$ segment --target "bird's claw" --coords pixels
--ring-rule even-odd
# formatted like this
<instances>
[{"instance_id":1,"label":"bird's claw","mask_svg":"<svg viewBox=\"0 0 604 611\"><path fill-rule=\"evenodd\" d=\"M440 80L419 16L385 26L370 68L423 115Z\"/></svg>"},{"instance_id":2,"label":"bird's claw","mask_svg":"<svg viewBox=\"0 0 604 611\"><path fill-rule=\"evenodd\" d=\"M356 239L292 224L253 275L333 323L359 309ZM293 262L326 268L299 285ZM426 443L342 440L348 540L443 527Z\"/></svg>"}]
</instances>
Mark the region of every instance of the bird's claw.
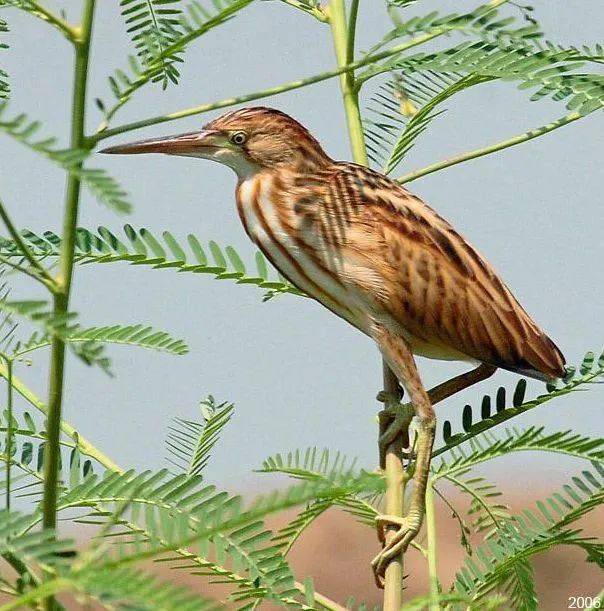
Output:
<instances>
[{"instance_id":1,"label":"bird's claw","mask_svg":"<svg viewBox=\"0 0 604 611\"><path fill-rule=\"evenodd\" d=\"M379 554L373 559L371 564L373 571L376 584L378 588L383 589L384 587L385 574L386 568L393 558L405 552L407 548L419 532L421 525L421 516L410 516L402 517L390 515L380 515L375 518L378 536L383 548ZM387 544L385 531L388 526L394 526L398 529Z\"/></svg>"},{"instance_id":2,"label":"bird's claw","mask_svg":"<svg viewBox=\"0 0 604 611\"><path fill-rule=\"evenodd\" d=\"M409 444L408 428L414 414L413 406L409 403L401 404L395 396L382 390L378 395L378 400L382 399L385 404L385 408L378 413L380 425L380 435L378 441L381 469L385 468L385 457L388 447L399 435L403 435L403 446L408 448Z\"/></svg>"}]
</instances>

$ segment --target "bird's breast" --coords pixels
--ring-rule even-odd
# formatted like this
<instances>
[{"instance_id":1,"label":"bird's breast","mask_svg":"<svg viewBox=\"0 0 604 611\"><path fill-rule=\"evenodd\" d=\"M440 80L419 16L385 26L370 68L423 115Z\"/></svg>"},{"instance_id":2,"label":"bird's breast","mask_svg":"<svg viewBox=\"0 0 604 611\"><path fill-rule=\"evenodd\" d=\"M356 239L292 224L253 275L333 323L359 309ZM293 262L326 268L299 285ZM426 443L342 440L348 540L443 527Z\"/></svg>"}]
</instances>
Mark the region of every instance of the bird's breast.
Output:
<instances>
[{"instance_id":1,"label":"bird's breast","mask_svg":"<svg viewBox=\"0 0 604 611\"><path fill-rule=\"evenodd\" d=\"M365 332L369 322L367 316L369 309L366 302L366 295L373 293L380 281L379 274L368 268L354 252L348 252L344 242L330 239L325 233L325 227L317 216L304 213L300 206L303 196L284 186L282 181L268 174L259 174L239 183L236 195L238 212L246 233L278 270L296 286L325 305L330 309ZM364 285L369 291L360 290Z\"/></svg>"}]
</instances>

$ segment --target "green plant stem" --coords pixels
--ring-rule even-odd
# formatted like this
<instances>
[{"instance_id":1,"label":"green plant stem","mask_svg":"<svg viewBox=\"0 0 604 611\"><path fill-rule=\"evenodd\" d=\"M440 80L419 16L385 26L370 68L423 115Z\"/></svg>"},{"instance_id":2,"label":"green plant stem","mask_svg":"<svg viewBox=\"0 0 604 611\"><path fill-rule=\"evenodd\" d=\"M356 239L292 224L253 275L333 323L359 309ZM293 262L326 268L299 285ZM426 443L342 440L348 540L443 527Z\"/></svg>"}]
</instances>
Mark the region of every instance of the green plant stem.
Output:
<instances>
[{"instance_id":1,"label":"green plant stem","mask_svg":"<svg viewBox=\"0 0 604 611\"><path fill-rule=\"evenodd\" d=\"M13 361L9 359L6 360L7 378L7 420L6 443L5 451L6 457L5 493L6 499L6 510L10 512L11 506L11 476L12 456L14 432L13 427Z\"/></svg>"},{"instance_id":2,"label":"green plant stem","mask_svg":"<svg viewBox=\"0 0 604 611\"><path fill-rule=\"evenodd\" d=\"M54 335L51 346L49 393L47 419L47 441L44 452L44 486L42 508L44 528L55 530L57 522L57 502L60 456L61 415L64 390L65 362L65 342L60 338ZM63 226L63 237L59 262L59 268L53 302L53 315L58 318L64 317L68 311L74 263L75 241L81 185L79 174L81 163L75 166L68 176ZM82 23L78 31L78 38L75 42L75 58L70 147L76 149L85 148L84 135L86 95L89 55L95 4L95 0L83 0ZM50 598L45 600L44 605L47 610L51 611L55 602Z\"/></svg>"},{"instance_id":3,"label":"green plant stem","mask_svg":"<svg viewBox=\"0 0 604 611\"><path fill-rule=\"evenodd\" d=\"M347 32L346 59L345 63L349 64L354 61L354 57L356 33L356 26L360 1L361 0L351 0L348 19Z\"/></svg>"},{"instance_id":4,"label":"green plant stem","mask_svg":"<svg viewBox=\"0 0 604 611\"><path fill-rule=\"evenodd\" d=\"M427 554L429 577L430 611L439 611L440 606L438 601L440 594L437 565L437 541L435 511L434 489L431 481L429 481L426 491L426 497L425 501L427 541Z\"/></svg>"},{"instance_id":5,"label":"green plant stem","mask_svg":"<svg viewBox=\"0 0 604 611\"><path fill-rule=\"evenodd\" d=\"M322 594L315 592L314 597L315 601L320 607L329 611L346 611L346 607L344 607ZM303 594L306 592L305 585L296 581L294 584L297 590Z\"/></svg>"},{"instance_id":6,"label":"green plant stem","mask_svg":"<svg viewBox=\"0 0 604 611\"><path fill-rule=\"evenodd\" d=\"M518 135L486 147L467 152L439 162L430 165L404 175L396 180L401 183L408 183L419 178L446 168L508 148L528 141L541 136L573 122L583 117L581 113L573 112L555 121L543 126L530 130Z\"/></svg>"},{"instance_id":7,"label":"green plant stem","mask_svg":"<svg viewBox=\"0 0 604 611\"><path fill-rule=\"evenodd\" d=\"M404 500L405 490L408 479L404 466L402 454L403 448L403 437L399 434L386 450L385 463L386 492L385 497L385 508L386 514L400 517L404 516ZM404 555L400 555L392 559L386 568L384 578L384 586L383 607L384 611L400 611L403 601ZM392 396L399 396L399 384L397 378L384 361L383 366L383 387L385 392ZM394 534L397 528L388 528L385 533L386 543Z\"/></svg>"},{"instance_id":8,"label":"green plant stem","mask_svg":"<svg viewBox=\"0 0 604 611\"><path fill-rule=\"evenodd\" d=\"M350 143L354 162L367 166L368 162L358 98L359 90L355 81L354 71L350 69L340 75L340 83L347 122ZM404 494L406 479L402 456L402 434L387 447L385 460L386 496L386 512L390 515L403 516L404 506ZM350 64L350 54L354 52L354 31L347 30L344 0L331 0L328 8L334 48L338 64L343 67ZM386 569L385 574L383 607L384 611L399 611L402 604L403 578L403 555L401 554L390 562ZM383 367L384 389L387 393L397 395L399 391L398 381L384 360ZM353 28L356 24L356 13L359 4L355 2L351 9L349 24ZM393 529L386 529L386 540L394 534Z\"/></svg>"},{"instance_id":9,"label":"green plant stem","mask_svg":"<svg viewBox=\"0 0 604 611\"><path fill-rule=\"evenodd\" d=\"M99 141L122 133L195 115L287 92L330 79L345 73L403 52L411 48L422 44L444 33L439 32L419 36L382 52L366 56L359 60L313 76L269 88L263 90L202 105L125 124L93 134L86 139L87 148L91 148Z\"/></svg>"},{"instance_id":10,"label":"green plant stem","mask_svg":"<svg viewBox=\"0 0 604 611\"><path fill-rule=\"evenodd\" d=\"M61 431L75 442L80 452L92 458L109 470L119 472L123 471L120 467L93 444L84 437L80 435L73 426L63 420L61 423ZM16 376L12 375L12 385L15 391L25 399L29 403L43 414L48 415L48 409L45 403ZM7 380L8 374L7 370L4 365L0 364L0 376Z\"/></svg>"},{"instance_id":11,"label":"green plant stem","mask_svg":"<svg viewBox=\"0 0 604 611\"><path fill-rule=\"evenodd\" d=\"M359 106L358 92L355 85L355 78L353 69L340 74L340 84L346 116L349 136L354 162L364 165L368 165L368 161ZM348 32L344 0L331 0L329 7L329 17L336 58L339 66L345 66L350 64L348 55L354 48L348 44L350 40L354 40L354 33ZM355 24L356 20L351 20L351 25Z\"/></svg>"}]
</instances>

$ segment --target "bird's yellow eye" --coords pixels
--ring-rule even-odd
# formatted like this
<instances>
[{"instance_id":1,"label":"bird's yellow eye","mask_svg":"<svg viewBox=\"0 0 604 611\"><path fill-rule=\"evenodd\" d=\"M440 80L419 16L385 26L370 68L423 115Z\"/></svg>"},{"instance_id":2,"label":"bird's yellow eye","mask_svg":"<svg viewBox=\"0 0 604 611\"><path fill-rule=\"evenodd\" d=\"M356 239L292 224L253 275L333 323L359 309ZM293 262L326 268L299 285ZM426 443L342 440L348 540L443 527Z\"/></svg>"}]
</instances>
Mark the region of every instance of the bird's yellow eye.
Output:
<instances>
[{"instance_id":1,"label":"bird's yellow eye","mask_svg":"<svg viewBox=\"0 0 604 611\"><path fill-rule=\"evenodd\" d=\"M239 131L234 133L230 136L230 140L233 144L237 145L241 145L245 143L247 139L247 135L244 131Z\"/></svg>"}]
</instances>

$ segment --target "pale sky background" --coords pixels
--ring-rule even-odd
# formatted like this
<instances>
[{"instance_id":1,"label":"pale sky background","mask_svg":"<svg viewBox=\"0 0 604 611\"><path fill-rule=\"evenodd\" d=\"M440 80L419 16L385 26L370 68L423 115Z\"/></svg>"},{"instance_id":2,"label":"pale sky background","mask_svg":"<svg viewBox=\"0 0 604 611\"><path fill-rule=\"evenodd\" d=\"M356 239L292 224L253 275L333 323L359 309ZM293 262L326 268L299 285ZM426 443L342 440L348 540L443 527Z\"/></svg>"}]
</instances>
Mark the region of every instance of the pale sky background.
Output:
<instances>
[{"instance_id":1,"label":"pale sky background","mask_svg":"<svg viewBox=\"0 0 604 611\"><path fill-rule=\"evenodd\" d=\"M164 467L166 429L172 416L197 417L197 402L207 394L236 403L236 415L215 452L211 475L229 487L253 486L258 479L250 473L267 455L314 445L342 450L370 468L376 463L375 395L380 386L382 364L372 342L311 301L286 295L263 305L262 291L205 276L116 264L76 268L73 308L88 325L144 322L186 339L192 352L184 358L118 346L109 348L117 378L109 379L100 370L87 368L69 357L65 418L122 466ZM563 349L569 363L576 363L588 349L601 350L604 340L602 156L604 141L601 113L531 143L418 180L411 188L445 216L489 258L526 308ZM311 18L281 3L257 1L237 17L190 46L179 87L147 87L118 115L117 123L151 116L309 76L335 66L329 30ZM235 178L226 167L193 159L152 156L98 158L90 163L105 168L129 190L135 209L131 217L119 218L84 192L80 225L93 229L102 224L117 231L125 221L158 233L166 229L183 238L191 231L201 239L232 245L251 263L255 252L240 226L234 203ZM550 101L532 102L512 84L490 84L455 99L401 167L400 174L453 154L497 141L564 115L564 105ZM1 65L11 73L13 93L11 112L22 111L43 122L46 132L66 142L71 72L71 47L57 32L40 22L11 10L1 13L11 23L10 50L1 52ZM1 135L0 191L18 225L38 231L59 230L65 177L55 166ZM335 158L350 158L336 79L260 102L284 110L304 122ZM604 11L601 0L534 0L532 4L548 37L561 44L600 43ZM124 62L131 48L115 0L98 1L90 80L90 93L110 99L105 77ZM553 431L572 427L594 437L602 433L602 390L595 389L556 400L512 422L515 426L546 425ZM556 457L535 461L534 455L520 455L493 468L520 485L533 479L568 477L570 463ZM363 0L357 48L367 48L387 31L389 23L381 1ZM461 426L461 409L467 401L478 406L483 392L493 392L503 381L512 389L517 376L502 373L437 410ZM126 134L104 144L197 129L217 112ZM461 365L420 360L426 385L432 385L463 369ZM45 398L46 360L39 354L32 368L17 371ZM469 10L478 3L423 1L415 10ZM65 8L71 21L79 17L79 1L48 2ZM37 287L21 287L14 299L38 296ZM88 121L90 131L100 122L99 113L91 103Z\"/></svg>"}]
</instances>

